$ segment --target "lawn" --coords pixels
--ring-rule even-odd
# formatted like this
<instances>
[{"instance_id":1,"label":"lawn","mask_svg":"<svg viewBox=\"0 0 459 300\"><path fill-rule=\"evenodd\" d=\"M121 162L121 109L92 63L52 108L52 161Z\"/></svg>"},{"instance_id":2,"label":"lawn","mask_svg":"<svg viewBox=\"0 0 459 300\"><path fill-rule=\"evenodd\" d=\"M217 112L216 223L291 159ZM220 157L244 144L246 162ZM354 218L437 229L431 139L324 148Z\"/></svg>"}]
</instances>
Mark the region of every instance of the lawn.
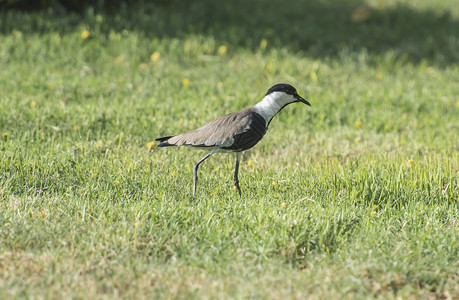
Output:
<instances>
[{"instance_id":1,"label":"lawn","mask_svg":"<svg viewBox=\"0 0 459 300\"><path fill-rule=\"evenodd\" d=\"M459 8L455 0L380 1L300 1L260 0L227 2L175 0L125 7L116 12L87 9L81 14L59 11L0 11L0 298L53 299L71 298L260 299L334 299L403 298L459 299ZM278 82L291 83L312 106L292 104L276 116L262 142L243 154L239 176L242 193L241 199L233 187L234 154L215 154L200 166L197 196L193 197L193 164L207 152L186 148L156 148L153 139L197 128L221 115L253 105L263 97L269 87Z\"/></svg>"}]
</instances>

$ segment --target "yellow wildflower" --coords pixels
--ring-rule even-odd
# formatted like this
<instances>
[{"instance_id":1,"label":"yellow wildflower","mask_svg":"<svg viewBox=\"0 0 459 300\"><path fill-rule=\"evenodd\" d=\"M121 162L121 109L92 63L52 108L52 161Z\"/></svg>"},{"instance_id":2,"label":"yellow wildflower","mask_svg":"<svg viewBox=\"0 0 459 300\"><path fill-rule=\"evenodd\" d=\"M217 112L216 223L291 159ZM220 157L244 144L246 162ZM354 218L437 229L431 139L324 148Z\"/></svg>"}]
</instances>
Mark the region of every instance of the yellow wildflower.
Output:
<instances>
[{"instance_id":1,"label":"yellow wildflower","mask_svg":"<svg viewBox=\"0 0 459 300\"><path fill-rule=\"evenodd\" d=\"M254 161L251 159L250 158L247 162L247 165L250 167L254 166Z\"/></svg>"},{"instance_id":2,"label":"yellow wildflower","mask_svg":"<svg viewBox=\"0 0 459 300\"><path fill-rule=\"evenodd\" d=\"M361 121L357 120L354 124L357 129L360 129L362 126L363 125Z\"/></svg>"},{"instance_id":3,"label":"yellow wildflower","mask_svg":"<svg viewBox=\"0 0 459 300\"><path fill-rule=\"evenodd\" d=\"M406 163L409 168L411 168L414 164L414 160L412 159L408 159Z\"/></svg>"},{"instance_id":4,"label":"yellow wildflower","mask_svg":"<svg viewBox=\"0 0 459 300\"><path fill-rule=\"evenodd\" d=\"M235 185L233 185L233 190L236 191L237 189ZM238 183L238 186L241 187L241 185L242 184Z\"/></svg>"},{"instance_id":5,"label":"yellow wildflower","mask_svg":"<svg viewBox=\"0 0 459 300\"><path fill-rule=\"evenodd\" d=\"M354 141L356 143L360 143L361 141L361 137L356 137Z\"/></svg>"},{"instance_id":6,"label":"yellow wildflower","mask_svg":"<svg viewBox=\"0 0 459 300\"><path fill-rule=\"evenodd\" d=\"M220 55L224 55L227 51L227 46L225 45L221 45L218 49L218 54Z\"/></svg>"},{"instance_id":7,"label":"yellow wildflower","mask_svg":"<svg viewBox=\"0 0 459 300\"><path fill-rule=\"evenodd\" d=\"M149 150L151 150L156 147L156 143L153 141L151 142L146 143L145 147Z\"/></svg>"},{"instance_id":8,"label":"yellow wildflower","mask_svg":"<svg viewBox=\"0 0 459 300\"><path fill-rule=\"evenodd\" d=\"M186 78L182 80L182 85L184 88L188 88L190 84L190 80L187 78Z\"/></svg>"},{"instance_id":9,"label":"yellow wildflower","mask_svg":"<svg viewBox=\"0 0 459 300\"><path fill-rule=\"evenodd\" d=\"M31 101L30 104L30 106L31 108L35 108L36 106L36 102L35 101Z\"/></svg>"},{"instance_id":10,"label":"yellow wildflower","mask_svg":"<svg viewBox=\"0 0 459 300\"><path fill-rule=\"evenodd\" d=\"M140 223L142 222L138 221L134 224L135 228L136 228L140 226L142 224Z\"/></svg>"},{"instance_id":11,"label":"yellow wildflower","mask_svg":"<svg viewBox=\"0 0 459 300\"><path fill-rule=\"evenodd\" d=\"M158 64L161 56L160 52L156 51L155 52L151 54L150 58L153 63Z\"/></svg>"},{"instance_id":12,"label":"yellow wildflower","mask_svg":"<svg viewBox=\"0 0 459 300\"><path fill-rule=\"evenodd\" d=\"M284 202L281 203L281 208L284 208L288 205Z\"/></svg>"},{"instance_id":13,"label":"yellow wildflower","mask_svg":"<svg viewBox=\"0 0 459 300\"><path fill-rule=\"evenodd\" d=\"M372 211L371 215L372 217L376 217L377 215L377 211Z\"/></svg>"},{"instance_id":14,"label":"yellow wildflower","mask_svg":"<svg viewBox=\"0 0 459 300\"><path fill-rule=\"evenodd\" d=\"M379 80L381 80L383 78L383 74L380 72L379 71L376 75L376 79Z\"/></svg>"},{"instance_id":15,"label":"yellow wildflower","mask_svg":"<svg viewBox=\"0 0 459 300\"><path fill-rule=\"evenodd\" d=\"M90 32L87 30L83 30L81 33L81 38L84 39L88 39L90 36Z\"/></svg>"},{"instance_id":16,"label":"yellow wildflower","mask_svg":"<svg viewBox=\"0 0 459 300\"><path fill-rule=\"evenodd\" d=\"M269 72L273 71L274 67L271 63L268 63L265 68L266 71Z\"/></svg>"},{"instance_id":17,"label":"yellow wildflower","mask_svg":"<svg viewBox=\"0 0 459 300\"><path fill-rule=\"evenodd\" d=\"M277 185L276 181L273 180L272 182L272 186L276 186Z\"/></svg>"},{"instance_id":18,"label":"yellow wildflower","mask_svg":"<svg viewBox=\"0 0 459 300\"><path fill-rule=\"evenodd\" d=\"M119 185L120 183L120 181L119 180L115 180L114 183L115 185Z\"/></svg>"},{"instance_id":19,"label":"yellow wildflower","mask_svg":"<svg viewBox=\"0 0 459 300\"><path fill-rule=\"evenodd\" d=\"M459 108L459 99L458 99L455 104L456 107Z\"/></svg>"},{"instance_id":20,"label":"yellow wildflower","mask_svg":"<svg viewBox=\"0 0 459 300\"><path fill-rule=\"evenodd\" d=\"M79 130L79 126L78 125L74 125L73 128L74 131L78 131Z\"/></svg>"}]
</instances>

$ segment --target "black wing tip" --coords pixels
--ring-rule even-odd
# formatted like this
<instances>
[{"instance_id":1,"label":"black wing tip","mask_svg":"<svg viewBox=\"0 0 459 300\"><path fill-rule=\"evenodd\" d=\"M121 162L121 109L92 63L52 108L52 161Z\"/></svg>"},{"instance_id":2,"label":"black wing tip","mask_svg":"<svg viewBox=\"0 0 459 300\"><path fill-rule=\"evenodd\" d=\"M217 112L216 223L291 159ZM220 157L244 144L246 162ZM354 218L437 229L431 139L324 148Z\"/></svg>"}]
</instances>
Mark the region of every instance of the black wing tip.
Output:
<instances>
[{"instance_id":1,"label":"black wing tip","mask_svg":"<svg viewBox=\"0 0 459 300\"><path fill-rule=\"evenodd\" d=\"M163 142L171 138L172 137L174 136L167 136L165 137L156 138L155 141Z\"/></svg>"},{"instance_id":2,"label":"black wing tip","mask_svg":"<svg viewBox=\"0 0 459 300\"><path fill-rule=\"evenodd\" d=\"M162 147L175 146L175 145L167 143L168 142L161 142L163 143L160 143L156 146L158 147Z\"/></svg>"},{"instance_id":3,"label":"black wing tip","mask_svg":"<svg viewBox=\"0 0 459 300\"><path fill-rule=\"evenodd\" d=\"M173 144L168 143L168 140L172 137L174 136L167 136L165 137L157 138L154 140L159 142L160 143L156 146L159 147L163 147L172 146L176 146Z\"/></svg>"}]
</instances>

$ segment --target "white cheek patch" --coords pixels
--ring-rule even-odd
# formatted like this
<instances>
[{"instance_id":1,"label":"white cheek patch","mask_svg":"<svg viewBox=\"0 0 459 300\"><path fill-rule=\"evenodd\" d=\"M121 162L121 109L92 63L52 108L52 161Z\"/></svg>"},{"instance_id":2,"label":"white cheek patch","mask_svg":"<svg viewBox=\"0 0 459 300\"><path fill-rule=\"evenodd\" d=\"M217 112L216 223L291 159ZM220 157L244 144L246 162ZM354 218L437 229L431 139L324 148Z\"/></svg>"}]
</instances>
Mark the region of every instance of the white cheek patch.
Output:
<instances>
[{"instance_id":1,"label":"white cheek patch","mask_svg":"<svg viewBox=\"0 0 459 300\"><path fill-rule=\"evenodd\" d=\"M291 95L281 92L274 92L264 97L259 103L257 103L254 107L257 112L264 118L267 125L271 119L287 104L295 101L295 98Z\"/></svg>"}]
</instances>

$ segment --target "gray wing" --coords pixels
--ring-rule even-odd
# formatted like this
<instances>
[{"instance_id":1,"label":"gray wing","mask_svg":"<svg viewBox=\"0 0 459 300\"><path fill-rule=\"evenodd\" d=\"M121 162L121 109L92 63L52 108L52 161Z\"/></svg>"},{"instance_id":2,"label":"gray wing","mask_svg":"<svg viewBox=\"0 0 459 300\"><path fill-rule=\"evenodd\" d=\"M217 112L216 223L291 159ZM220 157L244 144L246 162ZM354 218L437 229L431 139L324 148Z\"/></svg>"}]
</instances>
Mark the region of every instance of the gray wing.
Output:
<instances>
[{"instance_id":1,"label":"gray wing","mask_svg":"<svg viewBox=\"0 0 459 300\"><path fill-rule=\"evenodd\" d=\"M235 137L245 132L250 129L250 122L254 113L250 108L248 108L238 112L225 115L214 120L200 128L186 133L176 135L169 138L166 142L170 145L177 145L175 146L187 145L197 147L218 147L230 149L233 146Z\"/></svg>"}]
</instances>

